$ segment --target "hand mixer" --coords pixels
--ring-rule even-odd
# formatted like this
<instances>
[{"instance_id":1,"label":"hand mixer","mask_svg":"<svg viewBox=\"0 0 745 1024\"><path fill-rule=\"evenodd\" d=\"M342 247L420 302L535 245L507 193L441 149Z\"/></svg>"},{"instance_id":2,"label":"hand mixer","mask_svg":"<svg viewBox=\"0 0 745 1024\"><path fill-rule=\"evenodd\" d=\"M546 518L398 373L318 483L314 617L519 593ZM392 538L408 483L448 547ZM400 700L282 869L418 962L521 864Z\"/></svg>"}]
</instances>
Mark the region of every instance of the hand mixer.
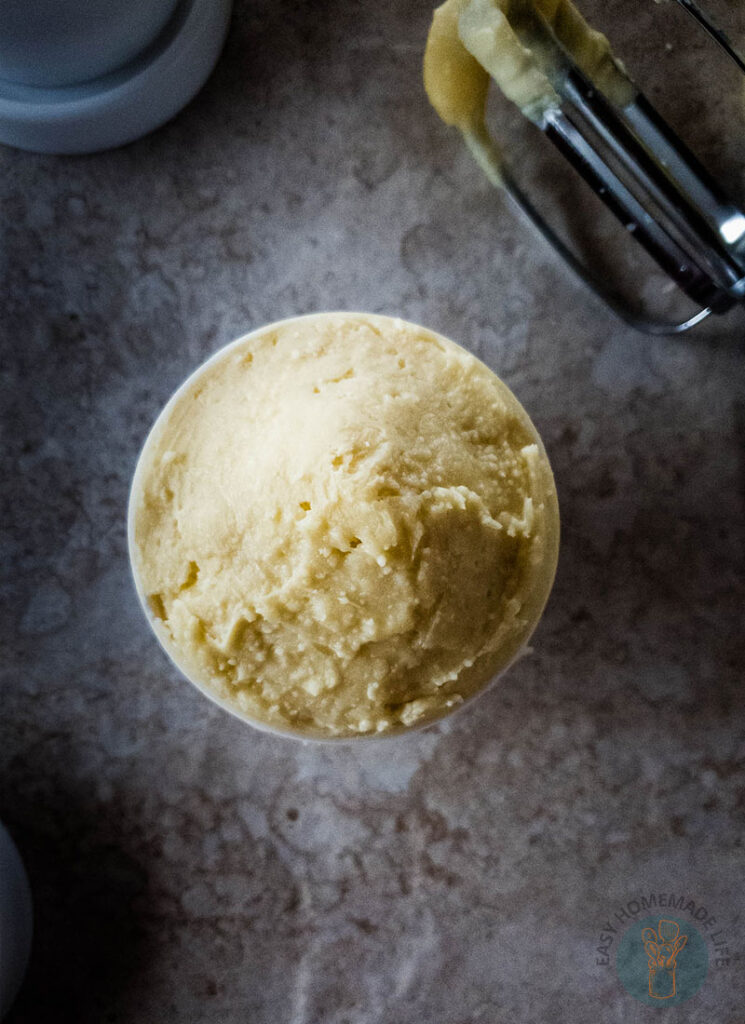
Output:
<instances>
[{"instance_id":1,"label":"hand mixer","mask_svg":"<svg viewBox=\"0 0 745 1024\"><path fill-rule=\"evenodd\" d=\"M605 37L591 29L569 0L449 0L436 12L425 56L425 84L431 100L445 122L459 126L475 156L495 184L503 185L516 203L580 278L626 323L649 334L678 334L745 301L745 215L664 121L612 53ZM605 204L680 289L700 308L682 323L661 322L636 313L590 270L544 219L516 181L485 128L484 115L489 75L559 150ZM675 0L744 73L745 60L695 0Z\"/></svg>"}]
</instances>

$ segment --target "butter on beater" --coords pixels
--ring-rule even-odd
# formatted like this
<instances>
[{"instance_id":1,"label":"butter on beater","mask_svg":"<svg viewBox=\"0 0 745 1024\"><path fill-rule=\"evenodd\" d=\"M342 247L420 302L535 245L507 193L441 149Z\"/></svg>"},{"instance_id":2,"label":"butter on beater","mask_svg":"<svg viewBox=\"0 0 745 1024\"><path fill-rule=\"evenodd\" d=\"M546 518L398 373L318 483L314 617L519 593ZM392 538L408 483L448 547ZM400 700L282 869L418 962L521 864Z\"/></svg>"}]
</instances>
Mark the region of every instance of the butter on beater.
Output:
<instances>
[{"instance_id":1,"label":"butter on beater","mask_svg":"<svg viewBox=\"0 0 745 1024\"><path fill-rule=\"evenodd\" d=\"M459 128L477 160L495 184L500 184L500 153L487 131L484 118L490 76L506 97L517 105L527 117L537 122L552 108L559 105L560 99L551 82L548 64L539 36L531 26L536 20L552 33L588 78L615 104L622 106L632 101L635 90L619 61L614 56L607 38L590 27L570 0L448 0L434 11L424 56L424 85L430 101L444 123Z\"/></svg>"},{"instance_id":2,"label":"butter on beater","mask_svg":"<svg viewBox=\"0 0 745 1024\"><path fill-rule=\"evenodd\" d=\"M139 589L150 610L150 620L174 661L200 686L252 720L302 735L335 738L399 731L442 716L479 690L516 655L536 624L551 588L558 550L558 506L550 467L536 430L513 394L484 364L452 342L423 328L382 316L323 314L286 321L235 342L200 369L168 404L147 441L135 474L130 511L132 561Z\"/></svg>"}]
</instances>

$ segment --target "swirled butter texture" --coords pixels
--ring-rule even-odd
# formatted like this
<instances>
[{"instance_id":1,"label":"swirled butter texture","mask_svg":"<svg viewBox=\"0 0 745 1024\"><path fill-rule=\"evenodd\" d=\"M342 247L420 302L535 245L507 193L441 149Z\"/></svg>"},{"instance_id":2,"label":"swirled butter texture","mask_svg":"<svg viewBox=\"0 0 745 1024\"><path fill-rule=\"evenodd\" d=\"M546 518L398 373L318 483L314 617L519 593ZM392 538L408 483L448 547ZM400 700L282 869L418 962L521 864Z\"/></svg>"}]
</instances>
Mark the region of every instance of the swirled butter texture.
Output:
<instances>
[{"instance_id":1,"label":"swirled butter texture","mask_svg":"<svg viewBox=\"0 0 745 1024\"><path fill-rule=\"evenodd\" d=\"M535 428L513 394L486 366L456 344L423 328L379 315L323 314L282 322L234 343L202 367L167 405L145 445L135 477L130 509L133 568L155 629L171 657L197 684L250 719L302 735L335 738L401 730L442 716L479 690L514 657L536 624L548 595L557 562L558 502L549 463Z\"/></svg>"}]
</instances>

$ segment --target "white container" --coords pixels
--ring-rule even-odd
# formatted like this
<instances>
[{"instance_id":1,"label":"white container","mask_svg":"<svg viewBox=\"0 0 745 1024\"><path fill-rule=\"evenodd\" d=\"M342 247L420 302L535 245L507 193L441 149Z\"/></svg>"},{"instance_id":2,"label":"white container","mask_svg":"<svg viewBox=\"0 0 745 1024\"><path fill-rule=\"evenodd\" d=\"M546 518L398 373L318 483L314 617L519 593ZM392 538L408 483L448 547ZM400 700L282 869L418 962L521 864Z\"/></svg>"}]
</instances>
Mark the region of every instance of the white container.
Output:
<instances>
[{"instance_id":1,"label":"white container","mask_svg":"<svg viewBox=\"0 0 745 1024\"><path fill-rule=\"evenodd\" d=\"M150 443L183 395L209 367L225 358L231 350L267 332L321 317L372 317L378 320L395 318L349 311L339 311L292 317L263 326L242 336L218 350L195 370L176 390L161 411L144 442L133 477L128 502L127 531L130 568L139 602L145 616L162 649L181 674L208 699L235 717L262 732L284 737L307 744L340 744L366 742L384 742L396 740L449 719L459 710L478 698L492 686L511 666L528 652L530 639L539 622L551 589L558 559L558 530L552 544L553 570L539 609L521 646L497 674L470 696L440 716L388 733L363 733L354 736L334 737L321 737L271 725L244 712L232 702L219 696L206 684L193 676L186 665L180 663L163 641L134 563L135 539L135 509L137 497L141 491L141 480ZM451 340L428 329L426 330L450 345Z\"/></svg>"},{"instance_id":2,"label":"white container","mask_svg":"<svg viewBox=\"0 0 745 1024\"><path fill-rule=\"evenodd\" d=\"M70 0L4 0L0 5L0 79L18 84L43 87L56 87L78 84L115 71L132 60L156 39L174 13L180 0Z\"/></svg>"},{"instance_id":3,"label":"white container","mask_svg":"<svg viewBox=\"0 0 745 1024\"><path fill-rule=\"evenodd\" d=\"M31 899L28 881L20 856L14 843L4 826L0 822L0 1019L7 1013L19 989L25 973L31 946L32 930L32 916Z\"/></svg>"},{"instance_id":4,"label":"white container","mask_svg":"<svg viewBox=\"0 0 745 1024\"><path fill-rule=\"evenodd\" d=\"M86 153L121 145L149 132L174 116L201 88L217 60L227 32L232 0L85 0L0 0L0 142L23 149L57 154Z\"/></svg>"}]
</instances>

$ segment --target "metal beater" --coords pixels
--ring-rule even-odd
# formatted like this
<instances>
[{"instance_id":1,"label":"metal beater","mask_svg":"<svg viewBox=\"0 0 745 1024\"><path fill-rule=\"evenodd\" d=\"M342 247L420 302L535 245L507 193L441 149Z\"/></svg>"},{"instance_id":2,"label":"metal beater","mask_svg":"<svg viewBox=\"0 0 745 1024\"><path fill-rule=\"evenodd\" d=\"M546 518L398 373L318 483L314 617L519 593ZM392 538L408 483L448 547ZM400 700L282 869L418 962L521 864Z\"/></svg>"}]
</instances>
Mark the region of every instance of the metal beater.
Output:
<instances>
[{"instance_id":1,"label":"metal beater","mask_svg":"<svg viewBox=\"0 0 745 1024\"><path fill-rule=\"evenodd\" d=\"M512 198L581 279L625 322L648 334L675 334L689 330L713 314L722 314L745 300L745 213L733 202L662 118L630 78L633 100L619 107L608 100L581 71L542 18L527 7L520 27L540 43L546 74L560 99L534 122L569 161L611 211L675 283L700 309L682 323L664 323L639 315L607 287L549 226L506 167L501 170L505 186ZM695 0L675 0L744 73L745 61L725 34Z\"/></svg>"}]
</instances>

